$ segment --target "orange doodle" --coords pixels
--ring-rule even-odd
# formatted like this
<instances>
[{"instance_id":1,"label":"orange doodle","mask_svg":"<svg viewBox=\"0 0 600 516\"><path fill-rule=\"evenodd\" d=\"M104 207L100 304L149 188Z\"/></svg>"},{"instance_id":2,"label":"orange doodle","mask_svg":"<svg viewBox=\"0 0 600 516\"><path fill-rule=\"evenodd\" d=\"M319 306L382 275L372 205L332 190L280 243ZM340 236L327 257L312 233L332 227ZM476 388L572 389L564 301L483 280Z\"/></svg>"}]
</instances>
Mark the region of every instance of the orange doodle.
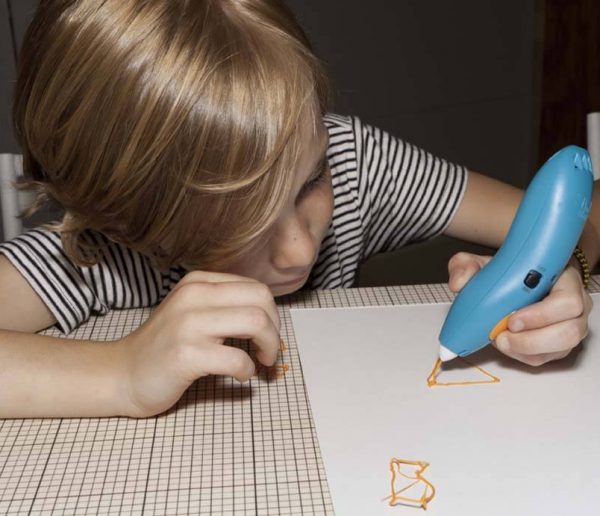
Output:
<instances>
[{"instance_id":1,"label":"orange doodle","mask_svg":"<svg viewBox=\"0 0 600 516\"><path fill-rule=\"evenodd\" d=\"M280 339L279 350L282 353L287 351L288 349L286 343L282 340L284 339Z\"/></svg>"},{"instance_id":2,"label":"orange doodle","mask_svg":"<svg viewBox=\"0 0 600 516\"><path fill-rule=\"evenodd\" d=\"M427 385L430 387L436 387L459 386L471 385L490 384L499 383L500 379L496 377L479 366L461 357L457 357L470 366L475 368L489 379L483 380L475 380L456 382L438 382L437 378L442 368L442 361L438 358L435 363L431 372L427 379Z\"/></svg>"},{"instance_id":3,"label":"orange doodle","mask_svg":"<svg viewBox=\"0 0 600 516\"><path fill-rule=\"evenodd\" d=\"M429 463L421 461L412 461L396 458L392 458L389 466L391 474L391 495L385 499L390 499L389 505L394 506L401 503L423 508L427 510L427 505L434 497L436 492L435 487L421 474L429 467ZM423 491L419 498L405 496L401 495L415 486L423 486ZM406 473L401 470L402 465L414 466L418 469L410 474ZM402 479L406 479L410 481L407 485L400 487L395 484ZM414 487L418 490L420 488Z\"/></svg>"},{"instance_id":4,"label":"orange doodle","mask_svg":"<svg viewBox=\"0 0 600 516\"><path fill-rule=\"evenodd\" d=\"M290 365L286 363L277 363L269 367L265 366L254 359L255 365L255 371L254 376L265 376L268 380L278 379L284 377L290 369ZM280 339L279 348L279 352L283 353L288 350L288 349L283 339Z\"/></svg>"},{"instance_id":5,"label":"orange doodle","mask_svg":"<svg viewBox=\"0 0 600 516\"><path fill-rule=\"evenodd\" d=\"M272 366L268 367L259 364L256 368L255 376L264 374L269 379L277 379L281 378L285 376L289 370L289 364L283 363L277 363Z\"/></svg>"},{"instance_id":6,"label":"orange doodle","mask_svg":"<svg viewBox=\"0 0 600 516\"><path fill-rule=\"evenodd\" d=\"M270 377L278 378L282 378L288 372L290 367L289 364L283 363L281 364L276 364L270 368L269 369L269 373Z\"/></svg>"}]
</instances>

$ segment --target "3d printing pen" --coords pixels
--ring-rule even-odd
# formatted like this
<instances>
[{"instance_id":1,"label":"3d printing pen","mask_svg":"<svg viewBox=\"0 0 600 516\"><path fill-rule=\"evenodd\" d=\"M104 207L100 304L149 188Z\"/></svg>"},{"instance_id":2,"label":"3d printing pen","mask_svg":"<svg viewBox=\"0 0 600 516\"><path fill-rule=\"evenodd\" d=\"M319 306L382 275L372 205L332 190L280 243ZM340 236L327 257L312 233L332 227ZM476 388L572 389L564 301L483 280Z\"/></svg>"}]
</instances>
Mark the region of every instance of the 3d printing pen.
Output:
<instances>
[{"instance_id":1,"label":"3d printing pen","mask_svg":"<svg viewBox=\"0 0 600 516\"><path fill-rule=\"evenodd\" d=\"M502 331L506 329L509 316L515 311L540 300L547 294L567 264L581 234L590 209L593 187L593 176L590 157L585 149L575 146L568 146L554 154L538 171L525 193L503 245L496 254L465 286L455 298L440 333L440 360L447 361L459 356L466 356L487 345Z\"/></svg>"}]
</instances>

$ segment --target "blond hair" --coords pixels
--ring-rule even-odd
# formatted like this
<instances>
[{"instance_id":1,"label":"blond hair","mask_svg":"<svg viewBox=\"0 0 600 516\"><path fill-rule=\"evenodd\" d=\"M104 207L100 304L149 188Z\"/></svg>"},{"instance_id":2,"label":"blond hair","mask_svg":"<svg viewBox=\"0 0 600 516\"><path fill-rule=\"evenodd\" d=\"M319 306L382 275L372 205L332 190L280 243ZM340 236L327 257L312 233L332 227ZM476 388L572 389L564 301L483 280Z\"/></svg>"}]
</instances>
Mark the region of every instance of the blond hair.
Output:
<instances>
[{"instance_id":1,"label":"blond hair","mask_svg":"<svg viewBox=\"0 0 600 516\"><path fill-rule=\"evenodd\" d=\"M315 122L328 108L330 90L325 72L291 13L280 1L271 0L42 0L27 32L21 52L13 115L16 133L23 150L28 187L38 188L40 202L47 195L57 200L66 211L63 219L52 227L61 232L66 251L77 264L92 264L97 254L84 232L91 229L155 259L163 268L180 262L208 269L223 269L245 251L275 220L289 194L300 149L302 117L309 112Z\"/></svg>"}]
</instances>

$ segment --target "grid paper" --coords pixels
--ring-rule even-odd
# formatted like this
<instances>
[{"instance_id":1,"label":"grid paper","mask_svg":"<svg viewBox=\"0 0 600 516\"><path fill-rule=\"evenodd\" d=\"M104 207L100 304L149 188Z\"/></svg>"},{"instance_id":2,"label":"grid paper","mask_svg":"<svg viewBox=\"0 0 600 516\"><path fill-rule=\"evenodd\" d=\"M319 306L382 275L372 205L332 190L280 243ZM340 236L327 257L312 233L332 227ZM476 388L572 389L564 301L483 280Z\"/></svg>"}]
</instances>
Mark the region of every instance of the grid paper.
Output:
<instances>
[{"instance_id":1,"label":"grid paper","mask_svg":"<svg viewBox=\"0 0 600 516\"><path fill-rule=\"evenodd\" d=\"M112 418L0 420L0 514L318 514L334 514L305 387L290 316L289 308L350 307L432 303L450 301L453 296L444 284L413 286L307 291L284 297L278 302L282 325L282 336L288 347L277 360L291 365L285 377L268 381L263 377L254 378L243 386L230 378L212 376L203 378L191 386L174 408L159 416L145 419ZM112 311L105 317L95 317L72 334L72 338L110 340L128 334L149 316L151 309ZM600 292L599 276L590 282L590 292ZM49 334L60 335L52 329Z\"/></svg>"}]
</instances>

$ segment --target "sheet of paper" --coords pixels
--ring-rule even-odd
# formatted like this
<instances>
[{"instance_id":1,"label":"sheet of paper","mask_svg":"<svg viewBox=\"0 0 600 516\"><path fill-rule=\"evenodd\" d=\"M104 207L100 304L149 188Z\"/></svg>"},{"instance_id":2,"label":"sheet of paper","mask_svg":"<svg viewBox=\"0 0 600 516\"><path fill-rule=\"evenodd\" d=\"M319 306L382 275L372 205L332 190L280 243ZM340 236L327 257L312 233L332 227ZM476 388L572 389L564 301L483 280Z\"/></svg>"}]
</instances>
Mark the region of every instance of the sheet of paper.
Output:
<instances>
[{"instance_id":1,"label":"sheet of paper","mask_svg":"<svg viewBox=\"0 0 600 516\"><path fill-rule=\"evenodd\" d=\"M429 388L425 382L438 353L437 337L449 304L332 309L293 309L291 313L305 380L336 513L342 515L409 514L417 509L388 505L391 479L389 464L392 457L429 462L424 476L438 489L435 497L428 507L428 515L532 515L598 514L600 503L600 411L597 404L600 393L600 296L595 295L595 306L590 317L591 333L585 343L567 359L538 369L520 365L489 348L472 356L474 361L502 380L498 384L473 386Z\"/></svg>"}]
</instances>

